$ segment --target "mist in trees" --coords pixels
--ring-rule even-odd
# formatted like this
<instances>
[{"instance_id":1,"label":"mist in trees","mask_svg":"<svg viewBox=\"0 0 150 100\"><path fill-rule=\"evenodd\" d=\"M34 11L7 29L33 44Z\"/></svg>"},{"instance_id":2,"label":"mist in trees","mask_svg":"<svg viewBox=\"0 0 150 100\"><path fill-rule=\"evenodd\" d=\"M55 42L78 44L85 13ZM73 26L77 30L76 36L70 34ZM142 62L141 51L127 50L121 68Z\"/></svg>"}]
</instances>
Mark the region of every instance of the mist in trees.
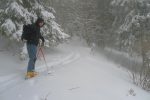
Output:
<instances>
[{"instance_id":1,"label":"mist in trees","mask_svg":"<svg viewBox=\"0 0 150 100\"><path fill-rule=\"evenodd\" d=\"M131 77L132 77L135 84L139 85L146 90L150 90L150 83L149 85L150 79L150 52L149 54L150 48L150 41L149 36L150 26L149 21L150 23L150 2L147 0L87 0L50 0L50 5L54 7L56 10L57 21L61 24L64 29L66 33L70 34L72 36L76 35L86 40L89 46L90 46L94 43L95 43L97 47L104 48L102 49L108 48L122 52L126 53L129 57L129 61L133 62L132 63L130 67L128 67L131 73Z\"/></svg>"}]
</instances>

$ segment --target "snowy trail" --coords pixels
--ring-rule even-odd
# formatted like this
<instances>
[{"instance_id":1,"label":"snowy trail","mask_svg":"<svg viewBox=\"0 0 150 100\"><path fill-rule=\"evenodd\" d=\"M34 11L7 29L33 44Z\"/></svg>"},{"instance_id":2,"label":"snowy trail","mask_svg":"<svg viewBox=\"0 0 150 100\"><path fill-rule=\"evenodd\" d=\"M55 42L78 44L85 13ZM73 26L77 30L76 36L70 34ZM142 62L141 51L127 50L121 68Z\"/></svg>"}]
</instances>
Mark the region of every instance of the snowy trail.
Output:
<instances>
[{"instance_id":1,"label":"snowy trail","mask_svg":"<svg viewBox=\"0 0 150 100\"><path fill-rule=\"evenodd\" d=\"M4 80L2 81L0 81L0 94L20 84L24 82L25 80L24 81L24 77L23 73L21 76L20 73L11 75L8 76L0 77L0 80ZM60 59L55 59L55 61L51 62L48 63L49 70L53 70L54 72L54 70L57 66L61 66L65 64L70 63L74 61L80 57L80 55L76 53L73 53L73 52L69 54L65 57ZM41 65L43 66L37 66L37 69L35 69L39 72L43 72L47 73L46 70L46 69L45 65Z\"/></svg>"},{"instance_id":2,"label":"snowy trail","mask_svg":"<svg viewBox=\"0 0 150 100\"><path fill-rule=\"evenodd\" d=\"M136 86L132 84L132 82L129 78L128 73L117 65L111 62L99 55L90 55L90 49L85 46L81 46L71 45L71 46L67 44L68 45L63 45L59 48L61 53L61 50L66 50L64 51L69 52L63 56L57 57L57 59L48 62L48 66L52 66L51 69L53 71L52 75L44 75L26 81L21 78L23 77L15 77L16 74L5 77L6 80L0 82L3 83L3 86L0 86L0 90L3 89L0 94L0 100L55 100L150 100L150 94L147 92ZM42 72L46 70L45 65L37 66L37 70ZM131 89L135 90L132 92L136 95L130 94L129 90ZM4 83L6 82L7 84Z\"/></svg>"},{"instance_id":3,"label":"snowy trail","mask_svg":"<svg viewBox=\"0 0 150 100\"><path fill-rule=\"evenodd\" d=\"M48 66L50 69L54 69L58 66L62 66L62 65L70 63L78 59L80 56L78 53L73 52L69 54L69 55L64 58L60 58L55 60L56 61L50 62L49 61ZM45 65L41 65L43 66L39 66L38 68L35 69L39 72L47 71L46 70L46 69Z\"/></svg>"}]
</instances>

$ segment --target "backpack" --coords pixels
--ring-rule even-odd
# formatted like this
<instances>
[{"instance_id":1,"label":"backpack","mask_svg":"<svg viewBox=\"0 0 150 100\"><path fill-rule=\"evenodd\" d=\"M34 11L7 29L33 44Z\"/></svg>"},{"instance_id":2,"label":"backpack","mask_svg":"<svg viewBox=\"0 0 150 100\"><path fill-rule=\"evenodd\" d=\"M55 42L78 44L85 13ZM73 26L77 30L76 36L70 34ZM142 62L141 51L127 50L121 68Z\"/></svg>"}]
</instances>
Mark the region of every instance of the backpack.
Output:
<instances>
[{"instance_id":1,"label":"backpack","mask_svg":"<svg viewBox=\"0 0 150 100\"><path fill-rule=\"evenodd\" d=\"M28 40L30 39L31 28L31 25L29 24L27 25L23 25L23 29L21 37L21 40L25 40L23 39Z\"/></svg>"}]
</instances>

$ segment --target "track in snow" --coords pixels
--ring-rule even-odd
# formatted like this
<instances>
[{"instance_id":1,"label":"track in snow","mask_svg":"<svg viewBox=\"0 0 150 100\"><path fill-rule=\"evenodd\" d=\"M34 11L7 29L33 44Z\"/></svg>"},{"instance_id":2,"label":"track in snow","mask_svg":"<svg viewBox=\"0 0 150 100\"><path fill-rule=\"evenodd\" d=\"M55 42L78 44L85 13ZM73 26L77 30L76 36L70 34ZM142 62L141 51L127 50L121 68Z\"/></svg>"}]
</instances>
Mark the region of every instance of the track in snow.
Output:
<instances>
[{"instance_id":1,"label":"track in snow","mask_svg":"<svg viewBox=\"0 0 150 100\"><path fill-rule=\"evenodd\" d=\"M0 84L0 94L5 93L3 92L7 91L12 88L19 85L20 84L26 81L24 79L24 74L18 73L20 74L15 74L7 76L1 77L0 78L1 79L5 81L1 81ZM52 62L48 62L48 67L50 71L53 70L53 71L58 67L56 66L61 66L72 62L80 58L80 54L76 53L72 52L74 53L71 53L67 56L63 58L57 59L56 60ZM37 68L36 70L41 73L45 73L43 72L48 73L45 71L47 71L45 66L44 64L41 66L37 67ZM40 77L37 76L37 78L33 78L33 80L38 79L39 81Z\"/></svg>"}]
</instances>

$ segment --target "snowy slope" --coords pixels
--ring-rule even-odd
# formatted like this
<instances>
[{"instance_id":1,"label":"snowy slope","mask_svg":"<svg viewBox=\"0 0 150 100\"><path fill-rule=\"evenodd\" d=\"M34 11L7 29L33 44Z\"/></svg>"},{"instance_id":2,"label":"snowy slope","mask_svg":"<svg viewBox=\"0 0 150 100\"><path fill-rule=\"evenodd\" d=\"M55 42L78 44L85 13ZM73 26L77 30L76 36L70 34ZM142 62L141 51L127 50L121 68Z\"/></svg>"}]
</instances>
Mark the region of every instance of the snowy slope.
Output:
<instances>
[{"instance_id":1,"label":"snowy slope","mask_svg":"<svg viewBox=\"0 0 150 100\"><path fill-rule=\"evenodd\" d=\"M103 56L97 55L90 55L90 49L83 42L81 43L79 39L75 41L68 44L64 44L54 49L51 49L46 57L47 57L48 64L52 73L51 75L46 74L42 74L41 76L28 80L23 80L23 76L26 69L25 65L28 62L20 62L12 57L6 52L0 52L1 57L0 60L2 64L1 68L0 81L0 100L150 100L150 94L135 86L132 83L128 76L127 72L119 67L119 66L111 62L106 60ZM45 70L45 65L43 65L43 60L39 60L36 67L38 71ZM11 63L6 63L9 61Z\"/></svg>"}]
</instances>

